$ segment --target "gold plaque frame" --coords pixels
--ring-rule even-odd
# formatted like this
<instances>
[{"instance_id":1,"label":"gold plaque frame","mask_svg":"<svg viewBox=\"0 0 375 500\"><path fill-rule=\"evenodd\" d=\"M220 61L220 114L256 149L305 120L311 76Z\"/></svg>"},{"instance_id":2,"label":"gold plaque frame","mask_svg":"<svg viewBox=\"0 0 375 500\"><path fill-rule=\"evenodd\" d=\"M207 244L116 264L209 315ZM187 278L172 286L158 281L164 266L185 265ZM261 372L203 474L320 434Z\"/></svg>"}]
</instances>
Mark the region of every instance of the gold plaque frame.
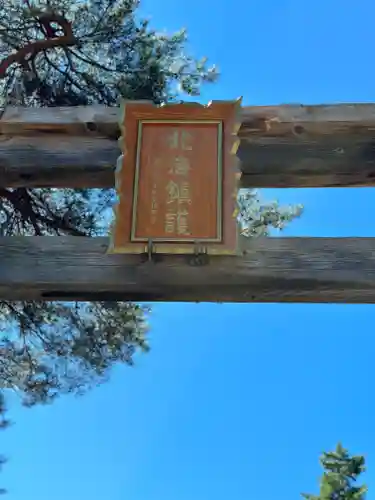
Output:
<instances>
[{"instance_id":1,"label":"gold plaque frame","mask_svg":"<svg viewBox=\"0 0 375 500\"><path fill-rule=\"evenodd\" d=\"M236 219L237 211L237 197L241 175L236 155L239 144L238 133L240 125L241 98L234 101L215 101L205 105L195 103L156 105L146 101L137 102L127 101L122 102L120 125L122 135L119 140L122 154L118 160L115 176L115 182L118 200L114 208L115 219L111 229L109 253L140 254L149 252L152 245L152 253L173 254L195 254L198 247L209 255L234 255L238 253L238 239L239 231ZM136 236L137 222L137 209L141 164L140 157L142 145L143 127L147 124L164 125L164 124L197 125L208 124L217 125L217 186L216 197L217 203L216 238L199 239L177 238L150 238Z\"/></svg>"}]
</instances>

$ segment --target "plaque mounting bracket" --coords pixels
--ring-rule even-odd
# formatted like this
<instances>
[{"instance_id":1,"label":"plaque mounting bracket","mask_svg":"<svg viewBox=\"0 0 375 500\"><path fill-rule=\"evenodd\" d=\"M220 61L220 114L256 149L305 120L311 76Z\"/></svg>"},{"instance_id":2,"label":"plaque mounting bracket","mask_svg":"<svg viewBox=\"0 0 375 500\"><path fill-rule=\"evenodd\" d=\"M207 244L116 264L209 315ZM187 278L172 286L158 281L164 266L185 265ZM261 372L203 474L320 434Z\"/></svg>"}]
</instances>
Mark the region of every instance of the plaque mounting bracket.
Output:
<instances>
[{"instance_id":1,"label":"plaque mounting bracket","mask_svg":"<svg viewBox=\"0 0 375 500\"><path fill-rule=\"evenodd\" d=\"M154 243L152 239L148 239L146 244L144 248L144 252L142 255L142 261L145 263L155 263L157 259L157 255L155 251L155 247Z\"/></svg>"},{"instance_id":2,"label":"plaque mounting bracket","mask_svg":"<svg viewBox=\"0 0 375 500\"><path fill-rule=\"evenodd\" d=\"M155 247L152 239L149 239L147 242L146 250L147 256L147 261L150 262L154 262L155 260L155 251L154 253Z\"/></svg>"},{"instance_id":3,"label":"plaque mounting bracket","mask_svg":"<svg viewBox=\"0 0 375 500\"><path fill-rule=\"evenodd\" d=\"M200 244L199 241L195 241L194 244L194 254L189 260L189 265L198 267L205 266L209 264L209 258L208 254L207 249L205 246Z\"/></svg>"}]
</instances>

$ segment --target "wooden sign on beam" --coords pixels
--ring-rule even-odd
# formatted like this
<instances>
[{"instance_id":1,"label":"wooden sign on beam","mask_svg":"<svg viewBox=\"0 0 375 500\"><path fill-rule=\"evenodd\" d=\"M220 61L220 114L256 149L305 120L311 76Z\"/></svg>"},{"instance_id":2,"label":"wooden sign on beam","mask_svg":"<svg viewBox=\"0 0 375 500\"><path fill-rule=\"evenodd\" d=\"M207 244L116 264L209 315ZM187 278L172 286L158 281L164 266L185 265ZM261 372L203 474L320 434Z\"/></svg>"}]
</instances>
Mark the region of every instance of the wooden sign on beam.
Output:
<instances>
[{"instance_id":1,"label":"wooden sign on beam","mask_svg":"<svg viewBox=\"0 0 375 500\"><path fill-rule=\"evenodd\" d=\"M109 251L113 253L145 253L184 254L201 253L221 255L237 253L237 225L236 216L238 183L240 176L237 165L236 154L239 143L237 135L241 125L240 119L241 99L235 101L213 102L206 106L195 103L173 104L158 106L148 102L126 102L122 108L120 145L123 153L119 159L116 174L116 188L118 200L115 209L115 217Z\"/></svg>"}]
</instances>

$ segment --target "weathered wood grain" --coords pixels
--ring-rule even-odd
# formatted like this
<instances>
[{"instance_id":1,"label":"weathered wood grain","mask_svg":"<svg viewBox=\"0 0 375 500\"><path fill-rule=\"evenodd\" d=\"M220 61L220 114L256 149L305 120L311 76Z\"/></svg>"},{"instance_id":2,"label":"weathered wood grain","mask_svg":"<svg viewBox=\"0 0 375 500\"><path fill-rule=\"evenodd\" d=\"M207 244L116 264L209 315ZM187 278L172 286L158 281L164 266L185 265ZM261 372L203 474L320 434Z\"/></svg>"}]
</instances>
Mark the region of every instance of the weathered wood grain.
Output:
<instances>
[{"instance_id":1,"label":"weathered wood grain","mask_svg":"<svg viewBox=\"0 0 375 500\"><path fill-rule=\"evenodd\" d=\"M23 135L30 135L42 133L55 134L80 135L88 135L97 133L101 133L108 136L119 136L118 124L119 116L119 108L100 105L94 105L90 106L34 108L18 107L7 107L0 121L0 134Z\"/></svg>"},{"instance_id":2,"label":"weathered wood grain","mask_svg":"<svg viewBox=\"0 0 375 500\"><path fill-rule=\"evenodd\" d=\"M375 178L375 104L341 104L337 105L307 106L295 105L256 107L244 107L242 111L241 144L238 153L243 174L242 183L243 187L324 187L373 186ZM113 172L116 159L120 153L116 140L119 136L118 121L118 109L95 105L86 107L62 108L7 108L0 122L0 185L8 187L28 186L33 187L107 187L115 185Z\"/></svg>"},{"instance_id":3,"label":"weathered wood grain","mask_svg":"<svg viewBox=\"0 0 375 500\"><path fill-rule=\"evenodd\" d=\"M315 106L297 104L270 106L247 106L242 108L242 131L244 135L251 135L258 134L270 136L301 135L305 133L311 133L320 135L351 131L359 133L371 128L375 129L375 104L356 104L314 105ZM39 108L7 107L0 121L0 133L23 135L42 132L61 133L76 135L107 131L110 136L116 135L118 131L119 108L100 105L91 106Z\"/></svg>"},{"instance_id":4,"label":"weathered wood grain","mask_svg":"<svg viewBox=\"0 0 375 500\"><path fill-rule=\"evenodd\" d=\"M337 134L299 139L294 137L256 137L252 139L242 140L238 153L243 174L241 181L242 187L275 187L279 188L326 187L367 187L375 185L375 131L369 131L367 136L361 135Z\"/></svg>"},{"instance_id":5,"label":"weathered wood grain","mask_svg":"<svg viewBox=\"0 0 375 500\"><path fill-rule=\"evenodd\" d=\"M65 135L28 137L18 136L0 136L0 187L52 187L61 188L65 187L84 188L114 187L114 170L120 151L117 146L117 142L106 138L98 137L94 138L85 136L79 137L69 137Z\"/></svg>"},{"instance_id":6,"label":"weathered wood grain","mask_svg":"<svg viewBox=\"0 0 375 500\"><path fill-rule=\"evenodd\" d=\"M223 257L211 258L210 265L202 267L194 267L187 264L186 256L162 256L160 261L153 263L144 262L142 256L110 255L106 254L108 242L106 238L54 237L9 237L0 239L0 299L17 300L33 299L38 300L101 300L247 302L316 302L375 303L375 238L354 239L330 238L272 238L252 240L244 257Z\"/></svg>"},{"instance_id":7,"label":"weathered wood grain","mask_svg":"<svg viewBox=\"0 0 375 500\"><path fill-rule=\"evenodd\" d=\"M375 140L345 136L341 138L327 136L318 141L296 141L292 139L255 138L251 141L242 141L238 154L241 161L242 187L338 187L375 186ZM50 187L95 188L114 187L114 168L120 152L116 141L101 137L69 137L65 135L28 137L20 136L0 136L0 187Z\"/></svg>"}]
</instances>

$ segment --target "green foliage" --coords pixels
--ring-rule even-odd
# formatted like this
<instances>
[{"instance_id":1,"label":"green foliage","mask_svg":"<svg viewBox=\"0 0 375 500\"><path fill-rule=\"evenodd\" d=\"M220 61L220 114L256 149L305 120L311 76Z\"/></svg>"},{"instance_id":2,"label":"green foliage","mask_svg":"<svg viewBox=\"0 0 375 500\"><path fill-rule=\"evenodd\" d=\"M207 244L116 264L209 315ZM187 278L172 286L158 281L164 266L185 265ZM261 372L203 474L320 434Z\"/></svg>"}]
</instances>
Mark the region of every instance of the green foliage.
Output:
<instances>
[{"instance_id":1,"label":"green foliage","mask_svg":"<svg viewBox=\"0 0 375 500\"><path fill-rule=\"evenodd\" d=\"M335 451L323 453L320 461L324 469L324 473L321 482L319 495L301 494L307 500L364 500L366 496L367 486L353 486L360 474L365 471L365 460L363 456L351 456L346 449L343 448L341 444L338 444Z\"/></svg>"},{"instance_id":2,"label":"green foliage","mask_svg":"<svg viewBox=\"0 0 375 500\"><path fill-rule=\"evenodd\" d=\"M130 99L149 99L159 103L176 97L181 89L191 95L198 95L201 82L214 81L217 75L215 67L207 67L206 58L197 61L185 53L184 46L187 39L185 30L169 35L151 29L147 20L137 20L136 11L139 4L138 0L93 0L89 1L61 0L40 0L29 1L0 0L0 21L1 38L0 55L1 60L15 49L26 45L32 40L44 40L46 36L45 30L38 20L39 13L54 12L62 15L71 23L73 34L78 42L73 46L55 47L45 50L30 58L28 72L22 66L12 65L3 84L12 101L29 105L41 105L58 106L97 103L116 105L120 96Z\"/></svg>"}]
</instances>

